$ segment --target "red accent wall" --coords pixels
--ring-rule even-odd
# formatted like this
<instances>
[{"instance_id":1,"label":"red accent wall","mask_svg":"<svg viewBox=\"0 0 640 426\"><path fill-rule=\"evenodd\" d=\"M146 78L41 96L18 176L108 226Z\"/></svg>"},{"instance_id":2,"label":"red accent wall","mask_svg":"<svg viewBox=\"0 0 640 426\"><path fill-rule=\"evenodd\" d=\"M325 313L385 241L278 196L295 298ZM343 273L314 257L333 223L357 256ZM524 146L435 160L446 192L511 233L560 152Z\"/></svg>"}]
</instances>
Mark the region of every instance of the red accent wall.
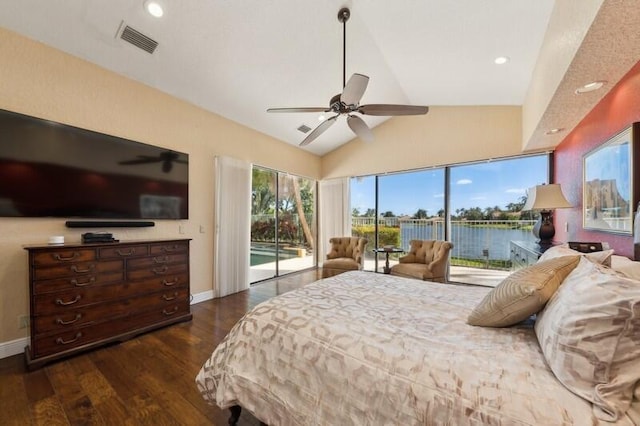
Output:
<instances>
[{"instance_id":1,"label":"red accent wall","mask_svg":"<svg viewBox=\"0 0 640 426\"><path fill-rule=\"evenodd\" d=\"M563 193L574 207L570 209L560 209L555 211L556 241L606 241L617 254L633 258L633 236L582 229L582 197L583 155L597 147L634 122L640 121L640 62L638 62L611 90L557 147L554 156L554 182L562 185ZM633 185L636 194L640 189L640 182L635 181ZM568 232L565 231L565 223L568 223Z\"/></svg>"}]
</instances>

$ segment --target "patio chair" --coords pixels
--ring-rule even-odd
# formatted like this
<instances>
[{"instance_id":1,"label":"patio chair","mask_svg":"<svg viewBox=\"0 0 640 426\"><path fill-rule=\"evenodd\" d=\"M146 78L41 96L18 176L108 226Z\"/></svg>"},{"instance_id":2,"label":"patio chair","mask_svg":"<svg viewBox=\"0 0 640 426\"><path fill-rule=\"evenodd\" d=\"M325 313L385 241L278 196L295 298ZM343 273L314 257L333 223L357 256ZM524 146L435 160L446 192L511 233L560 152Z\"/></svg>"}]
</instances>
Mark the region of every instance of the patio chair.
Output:
<instances>
[{"instance_id":1,"label":"patio chair","mask_svg":"<svg viewBox=\"0 0 640 426\"><path fill-rule=\"evenodd\" d=\"M446 283L446 278L450 251L453 247L452 243L447 241L433 240L410 240L410 249L407 255L399 258L399 263L391 267L390 273L394 275L430 281Z\"/></svg>"},{"instance_id":2,"label":"patio chair","mask_svg":"<svg viewBox=\"0 0 640 426\"><path fill-rule=\"evenodd\" d=\"M327 278L347 271L356 270L362 270L364 265L364 250L368 240L360 237L335 237L330 239L331 249L327 255L327 260L324 261L322 267L322 277Z\"/></svg>"}]
</instances>

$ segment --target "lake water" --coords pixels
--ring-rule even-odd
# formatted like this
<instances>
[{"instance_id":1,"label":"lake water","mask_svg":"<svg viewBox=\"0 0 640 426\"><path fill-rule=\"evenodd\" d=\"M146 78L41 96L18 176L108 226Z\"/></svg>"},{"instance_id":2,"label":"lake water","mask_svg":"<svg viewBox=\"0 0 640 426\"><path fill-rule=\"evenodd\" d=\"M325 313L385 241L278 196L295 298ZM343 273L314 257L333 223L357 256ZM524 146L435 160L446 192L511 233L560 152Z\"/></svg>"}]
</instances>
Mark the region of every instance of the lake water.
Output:
<instances>
[{"instance_id":1,"label":"lake water","mask_svg":"<svg viewBox=\"0 0 640 426\"><path fill-rule=\"evenodd\" d=\"M535 241L535 237L530 230L516 229L503 229L492 227L468 226L453 224L451 228L451 241L454 245L451 256L469 259L484 259L483 250L488 249L489 259L496 260L510 260L510 241L514 240L527 241ZM444 239L442 225L424 224L403 224L401 226L401 240L403 249L408 250L410 239Z\"/></svg>"}]
</instances>

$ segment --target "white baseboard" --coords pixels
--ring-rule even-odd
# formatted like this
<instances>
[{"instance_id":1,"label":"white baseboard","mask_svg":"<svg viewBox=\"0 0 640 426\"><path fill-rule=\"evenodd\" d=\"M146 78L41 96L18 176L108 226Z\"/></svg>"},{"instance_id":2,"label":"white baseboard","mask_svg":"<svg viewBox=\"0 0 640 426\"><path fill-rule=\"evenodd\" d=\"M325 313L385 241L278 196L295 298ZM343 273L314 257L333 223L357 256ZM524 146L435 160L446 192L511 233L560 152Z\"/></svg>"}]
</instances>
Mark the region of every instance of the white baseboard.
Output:
<instances>
[{"instance_id":1,"label":"white baseboard","mask_svg":"<svg viewBox=\"0 0 640 426\"><path fill-rule=\"evenodd\" d=\"M26 346L28 346L30 338L28 337L24 337L16 340L5 342L0 342L0 359L12 356L23 353ZM193 296L190 304L195 304L209 300L214 298L213 290L209 290L204 292L193 294Z\"/></svg>"},{"instance_id":2,"label":"white baseboard","mask_svg":"<svg viewBox=\"0 0 640 426\"><path fill-rule=\"evenodd\" d=\"M23 353L25 348L29 343L29 337L24 337L16 340L5 342L0 342L0 359L12 356Z\"/></svg>"},{"instance_id":3,"label":"white baseboard","mask_svg":"<svg viewBox=\"0 0 640 426\"><path fill-rule=\"evenodd\" d=\"M206 300L210 300L214 298L214 294L212 289L207 291L195 294L192 295L191 304L190 302L191 305L206 301Z\"/></svg>"}]
</instances>

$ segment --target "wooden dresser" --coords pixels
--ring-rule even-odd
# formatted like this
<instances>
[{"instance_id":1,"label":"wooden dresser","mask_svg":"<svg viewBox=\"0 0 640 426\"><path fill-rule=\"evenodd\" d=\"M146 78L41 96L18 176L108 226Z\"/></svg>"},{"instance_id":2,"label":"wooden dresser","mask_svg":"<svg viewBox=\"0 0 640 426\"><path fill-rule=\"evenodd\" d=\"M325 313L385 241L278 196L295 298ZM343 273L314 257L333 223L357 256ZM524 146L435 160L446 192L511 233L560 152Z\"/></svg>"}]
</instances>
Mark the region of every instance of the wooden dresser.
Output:
<instances>
[{"instance_id":1,"label":"wooden dresser","mask_svg":"<svg viewBox=\"0 0 640 426\"><path fill-rule=\"evenodd\" d=\"M29 265L31 337L29 346L24 349L29 369L39 368L46 363L111 342L125 340L141 333L178 322L191 320L189 276L189 239L177 240L135 241L122 243L70 244L50 246L27 246Z\"/></svg>"}]
</instances>

